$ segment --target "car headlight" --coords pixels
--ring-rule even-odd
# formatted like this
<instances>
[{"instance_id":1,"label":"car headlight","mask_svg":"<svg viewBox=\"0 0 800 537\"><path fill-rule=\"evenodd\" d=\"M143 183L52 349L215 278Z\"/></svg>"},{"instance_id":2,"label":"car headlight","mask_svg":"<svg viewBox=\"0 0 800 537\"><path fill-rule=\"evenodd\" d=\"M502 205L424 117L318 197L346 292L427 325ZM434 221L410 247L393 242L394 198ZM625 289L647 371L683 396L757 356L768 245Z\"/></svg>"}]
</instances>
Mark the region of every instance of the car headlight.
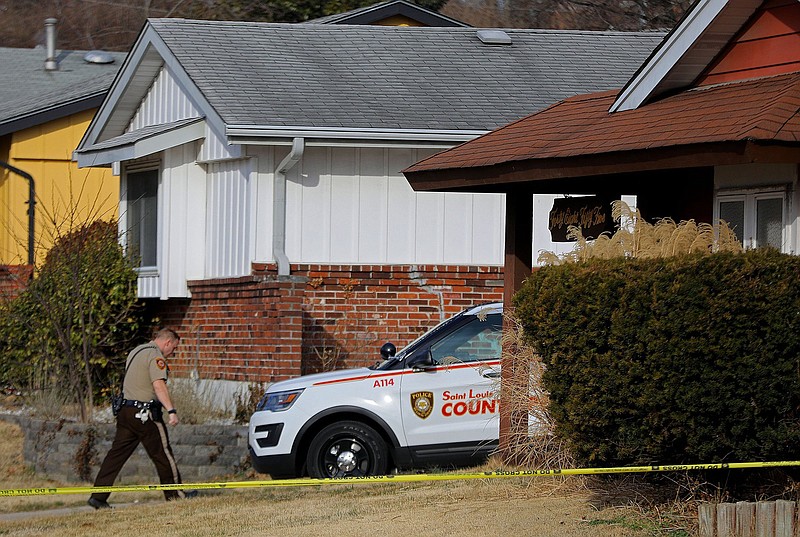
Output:
<instances>
[{"instance_id":1,"label":"car headlight","mask_svg":"<svg viewBox=\"0 0 800 537\"><path fill-rule=\"evenodd\" d=\"M271 411L275 412L284 411L291 407L304 390L305 389L296 389L298 390L284 391L280 392L266 393L259 402L256 408L256 411Z\"/></svg>"}]
</instances>

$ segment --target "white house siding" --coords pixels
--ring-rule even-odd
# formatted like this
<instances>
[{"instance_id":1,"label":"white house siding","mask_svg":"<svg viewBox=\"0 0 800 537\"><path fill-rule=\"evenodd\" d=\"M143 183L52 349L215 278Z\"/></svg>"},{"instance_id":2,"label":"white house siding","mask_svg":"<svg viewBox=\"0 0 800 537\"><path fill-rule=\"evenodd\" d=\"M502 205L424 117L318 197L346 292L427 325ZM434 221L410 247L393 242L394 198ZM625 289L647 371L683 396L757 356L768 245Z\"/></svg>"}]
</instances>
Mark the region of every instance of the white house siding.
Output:
<instances>
[{"instance_id":1,"label":"white house siding","mask_svg":"<svg viewBox=\"0 0 800 537\"><path fill-rule=\"evenodd\" d=\"M174 297L184 297L188 295L187 280L203 278L205 274L197 267L202 265L206 250L206 217L204 200L206 195L205 181L206 177L202 167L194 163L196 152L195 144L187 144L164 152L159 197L159 266L161 274L161 288L158 296L163 299Z\"/></svg>"},{"instance_id":2,"label":"white house siding","mask_svg":"<svg viewBox=\"0 0 800 537\"><path fill-rule=\"evenodd\" d=\"M205 211L208 216L207 229L207 249L205 273L206 278L215 278L237 276L250 274L252 257L251 238L252 234L251 209L254 193L251 188L250 171L251 164L247 159L207 164L207 198Z\"/></svg>"},{"instance_id":3,"label":"white house siding","mask_svg":"<svg viewBox=\"0 0 800 537\"><path fill-rule=\"evenodd\" d=\"M505 203L502 194L415 193L399 171L430 154L435 150L395 148L307 147L301 161L287 173L287 253L291 263L379 264L502 265ZM272 217L274 166L289 152L286 146L249 146L247 159L197 163L201 143L191 143L163 152L159 193L159 225L158 274L142 275L139 281L140 297L166 298L190 296L186 281L249 275L252 262L274 262Z\"/></svg>"},{"instance_id":4,"label":"white house siding","mask_svg":"<svg viewBox=\"0 0 800 537\"><path fill-rule=\"evenodd\" d=\"M164 124L188 118L200 117L199 113L187 96L172 77L167 68L162 68L139 107L130 124L129 131L152 125Z\"/></svg>"},{"instance_id":5,"label":"white house siding","mask_svg":"<svg viewBox=\"0 0 800 537\"><path fill-rule=\"evenodd\" d=\"M187 280L204 279L205 247L205 222L206 174L202 167L193 162L197 151L195 144L187 144L161 153L160 163L157 262L157 271L146 270L140 273L138 280L138 297L143 298L167 298L188 296ZM126 225L124 209L126 205L124 195L121 204L120 228L123 233Z\"/></svg>"},{"instance_id":6,"label":"white house siding","mask_svg":"<svg viewBox=\"0 0 800 537\"><path fill-rule=\"evenodd\" d=\"M209 162L227 160L241 158L243 154L242 145L230 145L222 141L208 124L205 125L206 133L205 140L200 144L200 148L197 159L200 162Z\"/></svg>"},{"instance_id":7,"label":"white house siding","mask_svg":"<svg viewBox=\"0 0 800 537\"><path fill-rule=\"evenodd\" d=\"M161 169L161 162L159 158L152 157L133 163L127 163L125 169L125 173L120 176L120 199L118 228L120 235L124 237L128 229L128 217L127 192L128 188L127 179L127 174L133 172L151 169ZM153 269L149 267L139 271L137 286L138 296L142 298L159 297L161 293L161 272L157 269Z\"/></svg>"},{"instance_id":8,"label":"white house siding","mask_svg":"<svg viewBox=\"0 0 800 537\"><path fill-rule=\"evenodd\" d=\"M287 173L287 207L286 252L292 263L320 263L461 264L501 265L503 260L503 227L505 206L502 194L415 193L399 171L430 154L435 150L393 148L306 147L302 160ZM258 255L257 261L272 261L271 210L266 210L265 204L270 198L274 163L283 158L289 148L264 148L250 149L262 164L259 170L259 196L255 250Z\"/></svg>"},{"instance_id":9,"label":"white house siding","mask_svg":"<svg viewBox=\"0 0 800 537\"><path fill-rule=\"evenodd\" d=\"M161 283L161 279L158 273L153 274L149 273L140 273L137 282L137 290L139 298L156 298L160 296Z\"/></svg>"}]
</instances>

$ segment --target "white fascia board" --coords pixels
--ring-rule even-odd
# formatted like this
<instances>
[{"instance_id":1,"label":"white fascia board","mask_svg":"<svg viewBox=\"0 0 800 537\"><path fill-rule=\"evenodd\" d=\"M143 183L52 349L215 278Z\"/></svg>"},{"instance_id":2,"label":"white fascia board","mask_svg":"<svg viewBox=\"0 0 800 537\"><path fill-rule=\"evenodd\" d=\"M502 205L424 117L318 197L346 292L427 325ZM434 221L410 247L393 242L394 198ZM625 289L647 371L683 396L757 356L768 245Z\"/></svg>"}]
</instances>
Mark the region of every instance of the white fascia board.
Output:
<instances>
[{"instance_id":1,"label":"white fascia board","mask_svg":"<svg viewBox=\"0 0 800 537\"><path fill-rule=\"evenodd\" d=\"M139 158L150 155L200 139L205 137L205 121L197 121L186 126L153 135L139 140L135 142L105 149L83 153L74 153L74 158L79 168L109 165L115 162L120 162Z\"/></svg>"},{"instance_id":2,"label":"white fascia board","mask_svg":"<svg viewBox=\"0 0 800 537\"><path fill-rule=\"evenodd\" d=\"M225 132L230 143L263 144L274 145L276 139L286 138L290 139L294 138L359 141L366 142L387 142L424 143L428 142L439 143L458 143L471 140L488 132L484 130L439 130L417 129L398 129L390 130L374 128L348 128L326 127L283 126L228 125Z\"/></svg>"},{"instance_id":3,"label":"white fascia board","mask_svg":"<svg viewBox=\"0 0 800 537\"><path fill-rule=\"evenodd\" d=\"M666 36L665 40L622 90L609 110L610 113L638 108L650 97L657 86L664 79L690 48L726 6L729 0L701 0L682 22L679 26Z\"/></svg>"},{"instance_id":4,"label":"white fascia board","mask_svg":"<svg viewBox=\"0 0 800 537\"><path fill-rule=\"evenodd\" d=\"M110 117L114 112L116 103L124 93L143 58L145 57L147 50L146 42L148 34L154 30L147 24L142 32L126 57L105 97L103 102L94 116L77 147L78 149L96 144L101 133Z\"/></svg>"}]
</instances>

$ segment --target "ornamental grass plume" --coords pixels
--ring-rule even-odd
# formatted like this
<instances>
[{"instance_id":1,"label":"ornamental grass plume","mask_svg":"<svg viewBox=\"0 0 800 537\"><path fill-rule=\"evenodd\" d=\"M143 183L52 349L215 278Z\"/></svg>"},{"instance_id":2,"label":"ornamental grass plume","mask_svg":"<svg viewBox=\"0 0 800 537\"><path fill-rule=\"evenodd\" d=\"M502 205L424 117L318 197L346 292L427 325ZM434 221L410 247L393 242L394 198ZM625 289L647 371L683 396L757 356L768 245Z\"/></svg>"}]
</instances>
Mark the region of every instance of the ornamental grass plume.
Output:
<instances>
[{"instance_id":1,"label":"ornamental grass plume","mask_svg":"<svg viewBox=\"0 0 800 537\"><path fill-rule=\"evenodd\" d=\"M568 227L567 237L576 241L572 251L560 256L548 251L542 251L537 259L540 264L553 265L569 262L581 262L590 259L607 259L619 257L644 258L661 258L694 253L739 252L743 251L741 243L725 221L720 220L715 227L707 223L697 223L693 220L687 220L676 223L671 218L663 218L652 224L643 219L638 209L632 208L622 200L612 201L612 219L617 223L618 229L614 234L604 233L594 240L588 240L583 237L580 228L573 226Z\"/></svg>"}]
</instances>

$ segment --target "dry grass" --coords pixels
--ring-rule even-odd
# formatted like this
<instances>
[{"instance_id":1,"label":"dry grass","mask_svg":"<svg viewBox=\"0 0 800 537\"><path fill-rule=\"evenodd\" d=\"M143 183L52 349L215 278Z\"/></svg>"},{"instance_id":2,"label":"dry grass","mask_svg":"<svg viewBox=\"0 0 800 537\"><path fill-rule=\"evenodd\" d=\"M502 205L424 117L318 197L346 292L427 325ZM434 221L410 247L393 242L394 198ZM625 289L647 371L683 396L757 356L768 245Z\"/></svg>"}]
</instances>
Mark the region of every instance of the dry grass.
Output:
<instances>
[{"instance_id":1,"label":"dry grass","mask_svg":"<svg viewBox=\"0 0 800 537\"><path fill-rule=\"evenodd\" d=\"M574 466L574 460L555 433L555 423L549 412L549 395L542 385L542 377L545 367L540 358L525 341L523 327L513 315L507 315L503 335L504 364L513 363L515 371L512 382L506 382L502 385L501 398L512 408L527 414L527 419L513 419L508 434L509 447L513 458L520 466L530 468L568 468Z\"/></svg>"},{"instance_id":2,"label":"dry grass","mask_svg":"<svg viewBox=\"0 0 800 537\"><path fill-rule=\"evenodd\" d=\"M150 534L164 536L306 536L379 535L388 537L424 534L430 537L473 534L496 534L577 537L635 537L664 534L649 519L630 509L608 508L597 510L590 489L550 478L507 479L358 485L331 485L322 487L242 489L203 493L201 498L166 504L158 493L112 495L111 501L118 509L96 512L86 507L84 495L0 498L0 511L5 513L73 506L69 513L56 516L45 511L21 520L7 520L8 515L0 515L0 536L62 535L101 536L132 534L131 528L140 528ZM22 436L16 426L0 421L0 489L59 484L44 480L22 469L21 450Z\"/></svg>"},{"instance_id":3,"label":"dry grass","mask_svg":"<svg viewBox=\"0 0 800 537\"><path fill-rule=\"evenodd\" d=\"M186 424L200 424L218 422L222 422L229 419L232 411L224 405L220 405L219 401L224 400L224 396L212 387L204 389L199 388L192 380L180 379L180 382L170 382L169 392L174 406L180 410L180 421Z\"/></svg>"},{"instance_id":4,"label":"dry grass","mask_svg":"<svg viewBox=\"0 0 800 537\"><path fill-rule=\"evenodd\" d=\"M637 209L633 209L622 201L613 201L612 206L612 217L619 227L613 235L603 234L595 240L588 240L583 237L579 228L572 226L568 229L568 237L576 241L575 249L561 256L547 251L541 252L538 258L539 263L555 265L567 262L585 261L592 258L605 259L620 257L657 258L693 253L732 252L742 252L742 246L735 234L725 221L720 220L716 226L691 220L676 223L671 219L667 218L659 220L654 224L645 221Z\"/></svg>"},{"instance_id":5,"label":"dry grass","mask_svg":"<svg viewBox=\"0 0 800 537\"><path fill-rule=\"evenodd\" d=\"M5 489L41 487L50 487L69 486L61 482L49 479L35 474L24 465L22 453L23 447L23 435L19 427L13 424L0 420L0 488ZM84 506L86 501L85 497L74 495L54 495L52 496L6 497L0 498L0 514L27 511L33 511L78 506ZM131 494L126 501L147 501L164 497L161 492L144 492Z\"/></svg>"}]
</instances>

